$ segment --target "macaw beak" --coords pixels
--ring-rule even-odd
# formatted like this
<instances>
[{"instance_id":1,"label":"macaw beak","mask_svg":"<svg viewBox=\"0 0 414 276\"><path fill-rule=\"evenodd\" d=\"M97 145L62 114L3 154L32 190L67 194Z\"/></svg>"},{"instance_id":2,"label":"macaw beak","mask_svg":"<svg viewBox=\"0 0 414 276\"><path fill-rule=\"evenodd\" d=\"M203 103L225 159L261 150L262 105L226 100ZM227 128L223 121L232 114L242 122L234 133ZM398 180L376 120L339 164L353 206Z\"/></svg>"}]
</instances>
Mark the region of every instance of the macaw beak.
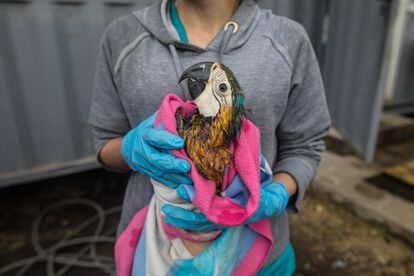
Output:
<instances>
[{"instance_id":1,"label":"macaw beak","mask_svg":"<svg viewBox=\"0 0 414 276\"><path fill-rule=\"evenodd\" d=\"M184 79L188 79L188 88L192 99L195 100L204 90L209 79L213 62L202 62L193 65L184 71L179 80L179 83L183 81Z\"/></svg>"}]
</instances>

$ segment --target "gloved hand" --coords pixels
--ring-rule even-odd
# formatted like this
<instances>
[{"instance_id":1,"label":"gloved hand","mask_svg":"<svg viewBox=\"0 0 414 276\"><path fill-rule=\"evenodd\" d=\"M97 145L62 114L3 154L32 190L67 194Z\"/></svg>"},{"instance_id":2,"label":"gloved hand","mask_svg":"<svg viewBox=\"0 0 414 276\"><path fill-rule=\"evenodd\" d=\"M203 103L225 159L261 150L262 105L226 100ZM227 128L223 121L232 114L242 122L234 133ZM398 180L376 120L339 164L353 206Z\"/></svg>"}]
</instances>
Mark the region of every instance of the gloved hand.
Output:
<instances>
[{"instance_id":1,"label":"gloved hand","mask_svg":"<svg viewBox=\"0 0 414 276\"><path fill-rule=\"evenodd\" d=\"M253 216L248 220L248 224L257 222L275 215L275 216L279 216L283 214L286 210L287 204L288 204L289 196L288 192L284 184L280 182L273 182L266 185L261 186L261 194L259 206L257 210Z\"/></svg>"},{"instance_id":2,"label":"gloved hand","mask_svg":"<svg viewBox=\"0 0 414 276\"><path fill-rule=\"evenodd\" d=\"M210 232L215 230L227 228L224 226L218 225L211 222L207 219L203 213L191 211L186 209L171 205L165 203L161 208L165 215L165 222L168 224L177 228L198 232Z\"/></svg>"},{"instance_id":3,"label":"gloved hand","mask_svg":"<svg viewBox=\"0 0 414 276\"><path fill-rule=\"evenodd\" d=\"M193 231L200 232L208 232L220 229L224 229L225 227L213 223L208 220L203 213L191 211L186 209L171 205L165 203L161 208L165 216L165 222L168 224L177 228ZM179 186L176 190L177 193L180 197L189 202L192 202L195 194L195 190L193 185L188 185L184 184Z\"/></svg>"},{"instance_id":4,"label":"gloved hand","mask_svg":"<svg viewBox=\"0 0 414 276\"><path fill-rule=\"evenodd\" d=\"M154 128L153 126L156 116L156 112L153 115L145 120L135 128L129 131L124 137L121 148L121 153L124 159L131 169L146 175L163 184L172 188L176 188L179 184L191 184L192 180L188 177L187 173L190 169L190 165L186 160L177 158L168 152L168 150L181 148L185 145L182 138L160 129Z\"/></svg>"},{"instance_id":5,"label":"gloved hand","mask_svg":"<svg viewBox=\"0 0 414 276\"><path fill-rule=\"evenodd\" d=\"M289 195L284 184L280 182L275 182L261 186L261 194L259 206L256 212L246 223L247 224L254 223L274 215L280 215L284 213L289 199ZM206 232L219 229L224 229L225 227L211 222L200 212L194 212L178 207L166 204L161 207L165 215L165 221L169 224L175 227L188 230L202 232ZM194 198L195 191L193 185L184 185L179 186L176 190L177 194L185 200L190 201Z\"/></svg>"}]
</instances>

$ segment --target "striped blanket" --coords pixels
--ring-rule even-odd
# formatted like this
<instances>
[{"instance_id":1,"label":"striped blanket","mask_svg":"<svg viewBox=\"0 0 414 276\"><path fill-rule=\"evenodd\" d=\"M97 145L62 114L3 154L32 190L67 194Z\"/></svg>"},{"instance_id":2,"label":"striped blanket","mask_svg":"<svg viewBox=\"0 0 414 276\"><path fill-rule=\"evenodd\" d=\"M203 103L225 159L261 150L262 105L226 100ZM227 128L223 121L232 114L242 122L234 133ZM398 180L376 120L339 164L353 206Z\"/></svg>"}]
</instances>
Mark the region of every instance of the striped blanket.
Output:
<instances>
[{"instance_id":1,"label":"striped blanket","mask_svg":"<svg viewBox=\"0 0 414 276\"><path fill-rule=\"evenodd\" d=\"M175 190L153 180L154 194L148 206L137 213L123 233L119 237L115 246L115 258L118 275L253 275L261 268L268 255L273 242L269 222L265 220L251 224L243 225L254 213L258 207L260 196L260 185L265 185L271 182L272 172L264 157L260 153L260 142L258 129L249 120L245 120L239 137L233 146L234 160L234 166L228 168L223 177L223 183L226 188L221 195L216 195L216 188L215 183L202 177L197 171L183 149L170 151L177 157L186 159L191 164L190 176L193 180L195 193L191 203L185 201L178 196ZM224 229L205 233L192 232L172 227L164 222L161 208L165 203L188 209L202 212L211 222L228 227ZM164 99L157 114L154 127L161 128L178 136L175 115L177 110L181 109L182 114L192 114L197 107L191 102L184 102L175 95L169 94ZM202 245L203 250L194 257L185 245L190 243Z\"/></svg>"}]
</instances>

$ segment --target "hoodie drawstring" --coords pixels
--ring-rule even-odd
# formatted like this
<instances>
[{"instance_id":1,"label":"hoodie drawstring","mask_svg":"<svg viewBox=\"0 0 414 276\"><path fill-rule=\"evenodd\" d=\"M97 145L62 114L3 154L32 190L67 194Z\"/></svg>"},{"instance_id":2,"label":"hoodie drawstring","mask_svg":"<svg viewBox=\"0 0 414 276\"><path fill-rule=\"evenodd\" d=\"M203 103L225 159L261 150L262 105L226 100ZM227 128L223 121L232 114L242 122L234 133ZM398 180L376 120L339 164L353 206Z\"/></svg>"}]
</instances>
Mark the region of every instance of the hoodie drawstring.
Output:
<instances>
[{"instance_id":1,"label":"hoodie drawstring","mask_svg":"<svg viewBox=\"0 0 414 276\"><path fill-rule=\"evenodd\" d=\"M177 52L175 45L171 43L171 44L168 45L171 54L178 79L180 79L181 76L183 72L182 64ZM188 91L188 90L183 83L182 81L179 85L180 85L181 89L181 93L184 101L192 99L191 98Z\"/></svg>"},{"instance_id":2,"label":"hoodie drawstring","mask_svg":"<svg viewBox=\"0 0 414 276\"><path fill-rule=\"evenodd\" d=\"M225 31L224 36L221 43L219 52L218 57L218 61L221 62L222 62L225 51L226 50L229 43L233 34L237 32L238 28L238 24L234 21L229 21L225 24L224 29Z\"/></svg>"},{"instance_id":3,"label":"hoodie drawstring","mask_svg":"<svg viewBox=\"0 0 414 276\"><path fill-rule=\"evenodd\" d=\"M237 22L233 21L228 21L224 27L225 32L219 49L218 57L218 61L222 64L223 57L233 34L237 32L238 28ZM173 42L168 45L172 58L178 79L180 78L183 72L183 67L175 46ZM180 82L181 91L182 97L183 95L183 100L191 100L191 96L189 94L188 90L184 84Z\"/></svg>"}]
</instances>

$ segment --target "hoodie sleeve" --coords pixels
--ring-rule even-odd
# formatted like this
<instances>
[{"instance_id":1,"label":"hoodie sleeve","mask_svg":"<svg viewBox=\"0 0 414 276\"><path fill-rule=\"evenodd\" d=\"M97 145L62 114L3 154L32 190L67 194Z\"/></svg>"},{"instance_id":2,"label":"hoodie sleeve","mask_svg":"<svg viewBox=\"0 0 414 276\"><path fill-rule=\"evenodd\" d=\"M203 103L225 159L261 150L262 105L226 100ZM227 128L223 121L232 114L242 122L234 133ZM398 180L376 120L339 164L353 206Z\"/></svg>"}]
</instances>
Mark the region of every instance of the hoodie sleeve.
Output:
<instances>
[{"instance_id":1,"label":"hoodie sleeve","mask_svg":"<svg viewBox=\"0 0 414 276\"><path fill-rule=\"evenodd\" d=\"M122 105L116 84L114 80L113 65L113 59L107 30L102 38L96 66L92 100L90 112L89 123L91 125L94 138L94 145L99 157L99 153L105 144L110 140L116 138L121 137L130 129L130 125L126 115L126 113Z\"/></svg>"},{"instance_id":2,"label":"hoodie sleeve","mask_svg":"<svg viewBox=\"0 0 414 276\"><path fill-rule=\"evenodd\" d=\"M293 50L295 51L291 54L292 68L292 77L291 88L286 109L277 130L278 148L278 156L276 165L274 169L274 173L285 172L291 175L296 181L298 188L297 194L291 198L289 203L288 208L297 212L303 199L305 192L315 175L320 159L320 155L325 150L325 145L323 139L327 132L330 126L330 119L326 102L323 84L320 71L316 57L309 39L304 30L298 34L299 39Z\"/></svg>"}]
</instances>

